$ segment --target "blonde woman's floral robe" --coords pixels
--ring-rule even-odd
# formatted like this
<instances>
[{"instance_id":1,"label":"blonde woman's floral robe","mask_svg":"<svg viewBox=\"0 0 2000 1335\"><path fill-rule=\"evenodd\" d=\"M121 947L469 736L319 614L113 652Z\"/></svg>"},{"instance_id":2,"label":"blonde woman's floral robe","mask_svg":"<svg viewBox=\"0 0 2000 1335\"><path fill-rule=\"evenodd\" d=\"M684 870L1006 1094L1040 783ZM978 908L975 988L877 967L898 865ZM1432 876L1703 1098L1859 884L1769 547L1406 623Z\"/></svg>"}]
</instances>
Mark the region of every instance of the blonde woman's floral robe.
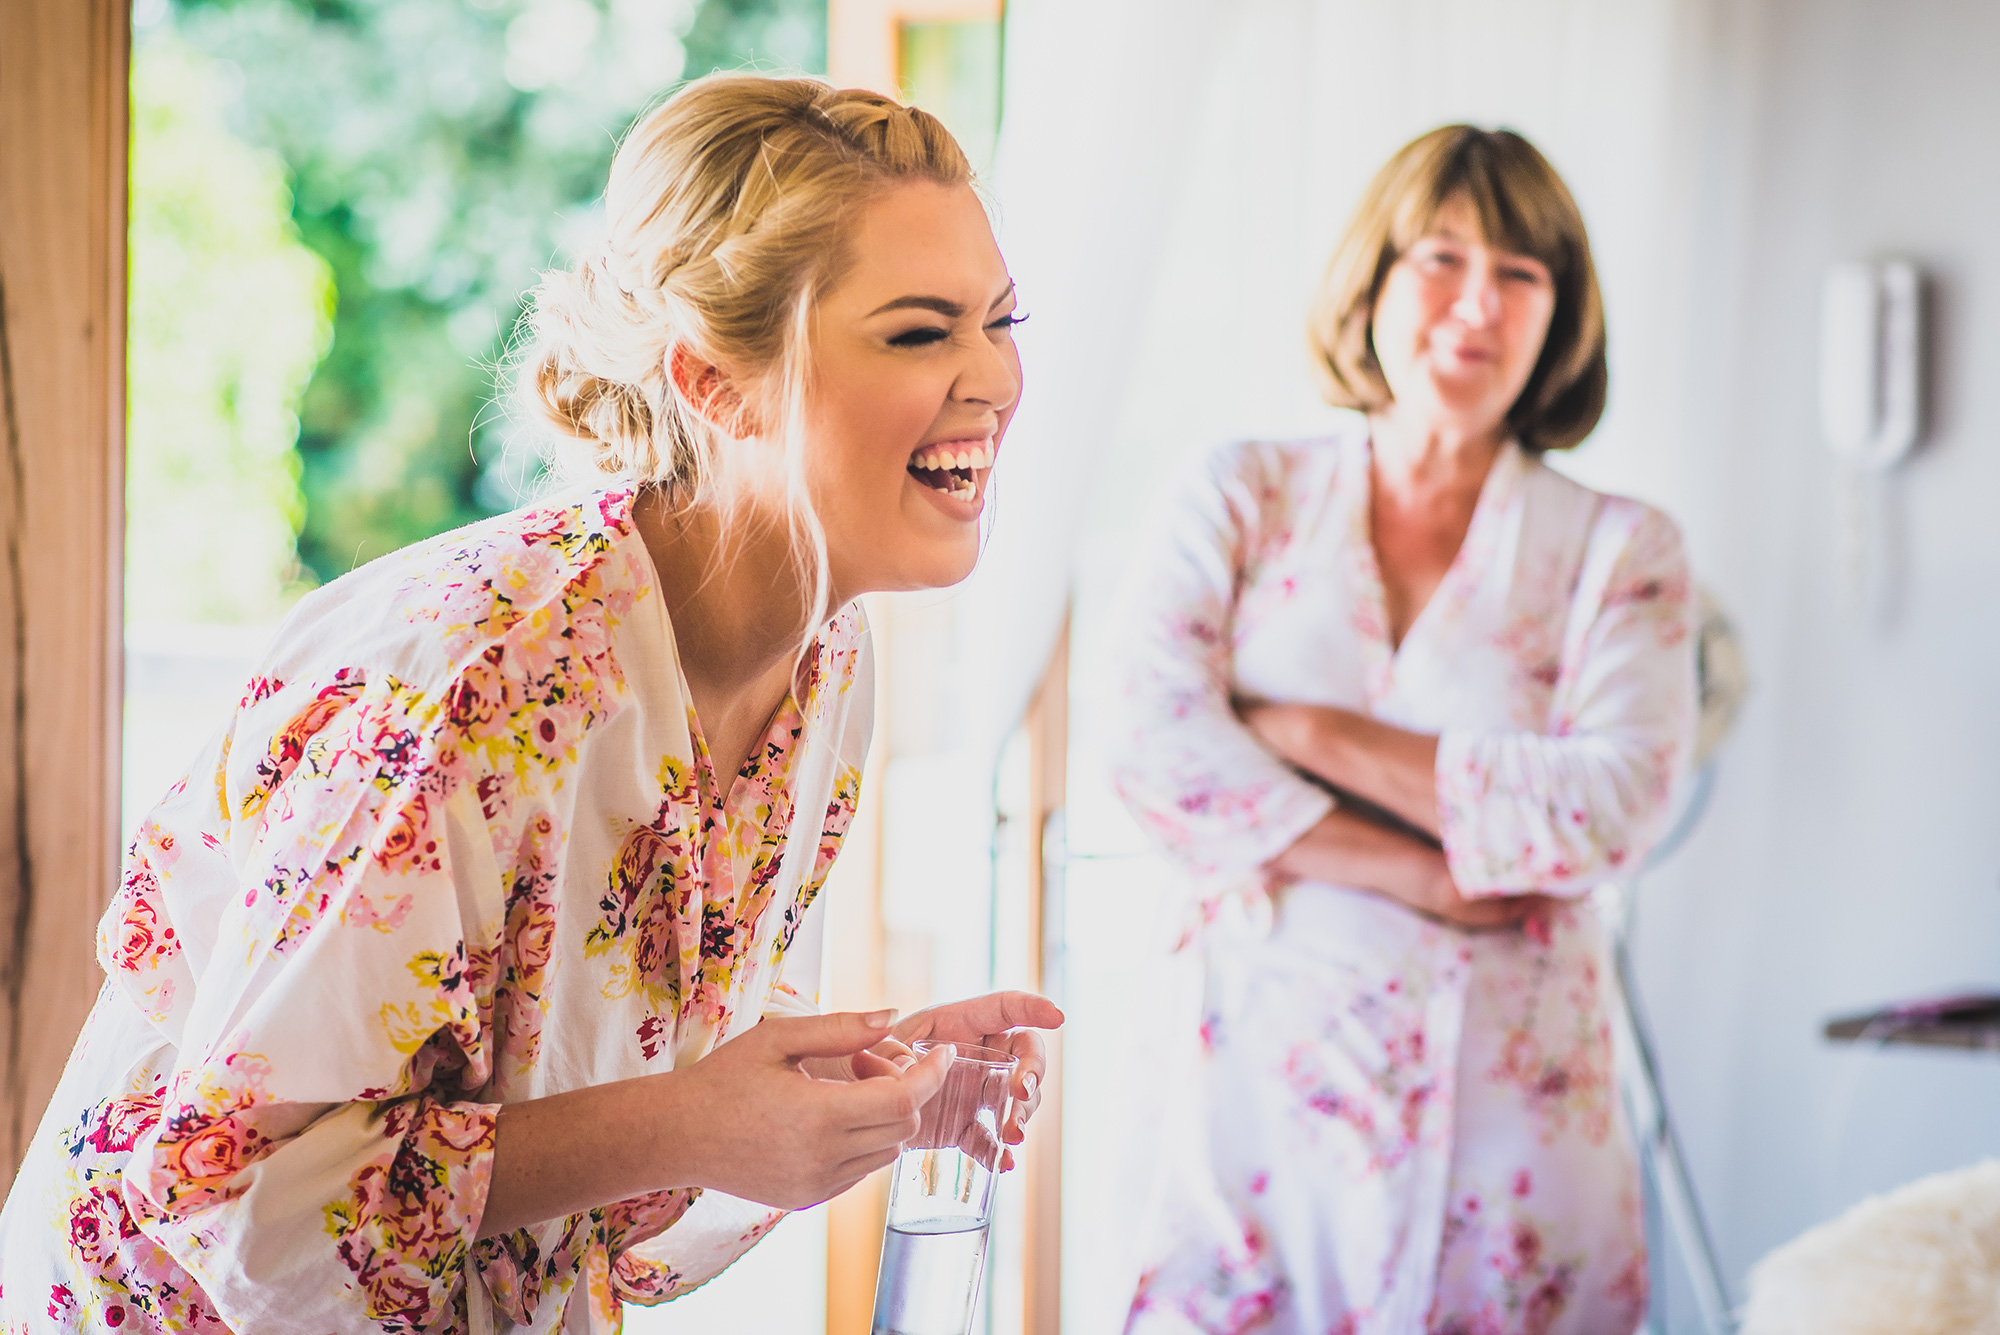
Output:
<instances>
[{"instance_id":1,"label":"blonde woman's floral robe","mask_svg":"<svg viewBox=\"0 0 2000 1335\"><path fill-rule=\"evenodd\" d=\"M682 1066L770 1013L812 1010L821 935L815 897L853 811L872 700L864 629L852 610L832 622L733 787L718 783L691 713L672 631L627 491L609 491L479 524L368 565L305 599L222 733L139 828L98 942L107 980L0 1219L0 1326L11 1331L357 1333L617 1330L621 1299L657 1303L704 1281L750 1247L779 1217L750 1203L669 1190L477 1242L502 1105Z\"/></svg>"},{"instance_id":2,"label":"blonde woman's floral robe","mask_svg":"<svg viewBox=\"0 0 2000 1335\"><path fill-rule=\"evenodd\" d=\"M1644 505L1587 491L1508 445L1492 467L1456 561L1399 646L1391 648L1370 528L1367 424L1357 416L1332 440L1235 446L1212 457L1170 518L1163 549L1146 569L1126 678L1127 729L1115 781L1137 818L1207 887L1206 988L1194 1145L1179 1145L1128 1329L1136 1335L1265 1331L1301 1335L1625 1335L1641 1320L1646 1296L1637 1171L1614 1091L1604 944L1588 903L1565 904L1540 931L1466 934L1357 889L1304 882L1280 888L1259 870L1330 811L1335 799L1268 754L1231 714L1230 693L1344 707L1441 737L1436 772L1444 849L1455 881L1469 896L1536 890L1572 900L1633 868L1659 830L1690 748L1694 715L1689 576L1673 524Z\"/></svg>"}]
</instances>

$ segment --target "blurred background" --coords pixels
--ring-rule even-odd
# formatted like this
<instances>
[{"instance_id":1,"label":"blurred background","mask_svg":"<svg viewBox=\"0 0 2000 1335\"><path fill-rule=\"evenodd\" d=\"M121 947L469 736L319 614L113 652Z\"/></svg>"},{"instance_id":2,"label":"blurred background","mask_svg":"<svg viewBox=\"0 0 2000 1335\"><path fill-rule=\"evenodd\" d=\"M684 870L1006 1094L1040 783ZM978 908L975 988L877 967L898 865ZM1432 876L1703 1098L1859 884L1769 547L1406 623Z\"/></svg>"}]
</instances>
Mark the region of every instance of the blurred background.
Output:
<instances>
[{"instance_id":1,"label":"blurred background","mask_svg":"<svg viewBox=\"0 0 2000 1335\"><path fill-rule=\"evenodd\" d=\"M1899 999L2000 984L2000 522L2000 262L1992 238L2000 188L1988 127L2000 116L2000 9L1963 0L1063 0L685 0L139 0L133 9L125 816L128 828L225 713L270 629L300 592L412 540L521 503L538 483L538 451L495 390L526 289L590 231L616 136L659 93L714 68L802 69L900 94L942 115L978 163L1025 310L1026 399L1001 460L987 558L962 590L879 601L883 705L866 808L837 870L826 1004L905 1006L1016 984L1045 988L1069 1010L1058 1091L1003 1210L983 1319L993 1333L1119 1330L1165 1097L1191 1031L1195 979L1172 947L1184 900L1109 793L1101 718L1114 609L1157 493L1188 457L1225 440L1324 431L1302 343L1305 301L1365 179L1398 145L1457 119L1525 132L1568 179L1592 233L1610 321L1611 409L1590 442L1553 462L1593 486L1646 498L1679 519L1698 573L1739 628L1754 690L1717 762L1712 803L1681 850L1634 887L1639 990L1659 1040L1661 1075L1732 1300L1760 1255L1872 1192L2000 1152L2000 1060L1994 1053L1829 1042L1825 1021ZM1910 459L1864 473L1826 449L1819 424L1820 286L1832 264L1907 257L1925 273L1923 437ZM630 1320L633 1331L856 1335L866 1329L881 1205L874 1185L798 1217L705 1291ZM1700 1331L1683 1256L1662 1245L1653 1327Z\"/></svg>"}]
</instances>

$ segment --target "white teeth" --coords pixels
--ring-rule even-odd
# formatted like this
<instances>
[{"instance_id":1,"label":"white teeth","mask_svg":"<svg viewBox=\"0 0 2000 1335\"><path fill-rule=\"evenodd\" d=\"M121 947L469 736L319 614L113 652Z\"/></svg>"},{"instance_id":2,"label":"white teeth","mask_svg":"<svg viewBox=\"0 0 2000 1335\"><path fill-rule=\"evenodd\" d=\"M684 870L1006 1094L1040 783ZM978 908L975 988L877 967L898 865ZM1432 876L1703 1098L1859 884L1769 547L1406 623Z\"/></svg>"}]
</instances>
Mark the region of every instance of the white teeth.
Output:
<instances>
[{"instance_id":1,"label":"white teeth","mask_svg":"<svg viewBox=\"0 0 2000 1335\"><path fill-rule=\"evenodd\" d=\"M913 456L912 466L921 470L936 471L955 469L980 469L992 467L994 451L990 443L983 442L960 451L939 447L928 447Z\"/></svg>"}]
</instances>

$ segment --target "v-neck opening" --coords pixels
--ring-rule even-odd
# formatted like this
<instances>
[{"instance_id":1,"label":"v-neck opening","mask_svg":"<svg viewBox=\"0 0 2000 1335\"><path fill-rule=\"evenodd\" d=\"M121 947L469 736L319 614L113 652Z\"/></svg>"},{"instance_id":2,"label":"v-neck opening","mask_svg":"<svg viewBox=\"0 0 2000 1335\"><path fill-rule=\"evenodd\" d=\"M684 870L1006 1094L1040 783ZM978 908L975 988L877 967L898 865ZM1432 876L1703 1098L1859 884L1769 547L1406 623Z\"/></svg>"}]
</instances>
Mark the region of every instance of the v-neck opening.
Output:
<instances>
[{"instance_id":1,"label":"v-neck opening","mask_svg":"<svg viewBox=\"0 0 2000 1335\"><path fill-rule=\"evenodd\" d=\"M789 783L792 758L818 698L827 643L825 630L813 638L786 691L759 732L741 767L723 784L697 712L682 658L678 630L667 604L664 582L638 524L636 492L627 512L629 540L637 546L639 558L658 599L658 613L666 638L676 683L685 706L687 736L703 812L732 825L737 811L736 795L768 765L777 762L781 770L767 791L780 791Z\"/></svg>"},{"instance_id":2,"label":"v-neck opening","mask_svg":"<svg viewBox=\"0 0 2000 1335\"><path fill-rule=\"evenodd\" d=\"M1370 606L1373 627L1380 641L1373 647L1380 656L1379 673L1383 693L1393 680L1395 667L1415 636L1445 614L1443 606L1464 601L1473 580L1476 554L1489 540L1491 528L1513 488L1523 459L1518 445L1510 439L1502 444L1481 484L1467 528L1445 572L1398 638L1393 639L1379 552L1376 545L1373 520L1373 431L1361 435L1359 454L1360 483L1352 493L1357 497L1353 523L1359 594Z\"/></svg>"},{"instance_id":3,"label":"v-neck opening","mask_svg":"<svg viewBox=\"0 0 2000 1335\"><path fill-rule=\"evenodd\" d=\"M715 814L734 818L737 792L764 774L767 766L778 765L780 779L769 787L780 789L789 777L790 760L804 723L804 709L791 689L784 695L757 736L742 765L723 787L683 674L682 686L687 705L687 727L699 784L705 792L703 806Z\"/></svg>"}]
</instances>

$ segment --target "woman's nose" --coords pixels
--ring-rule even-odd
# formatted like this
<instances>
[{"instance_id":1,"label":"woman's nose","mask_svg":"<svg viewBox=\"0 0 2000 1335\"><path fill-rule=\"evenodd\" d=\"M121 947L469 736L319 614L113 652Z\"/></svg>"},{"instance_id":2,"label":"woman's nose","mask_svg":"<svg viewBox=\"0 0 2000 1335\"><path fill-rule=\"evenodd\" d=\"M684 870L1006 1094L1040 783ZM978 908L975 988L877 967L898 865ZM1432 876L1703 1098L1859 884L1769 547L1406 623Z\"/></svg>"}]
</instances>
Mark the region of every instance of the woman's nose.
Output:
<instances>
[{"instance_id":1,"label":"woman's nose","mask_svg":"<svg viewBox=\"0 0 2000 1335\"><path fill-rule=\"evenodd\" d=\"M1003 412L1015 402L1021 388L1021 378L1015 358L1009 355L1009 343L981 337L971 355L970 363L963 371L954 387L955 396L961 401L983 405L996 412Z\"/></svg>"},{"instance_id":2,"label":"woman's nose","mask_svg":"<svg viewBox=\"0 0 2000 1335\"><path fill-rule=\"evenodd\" d=\"M1467 325L1483 327L1497 321L1500 309L1500 297L1495 269L1489 260L1481 258L1466 266L1461 286L1453 305L1453 314Z\"/></svg>"}]
</instances>

